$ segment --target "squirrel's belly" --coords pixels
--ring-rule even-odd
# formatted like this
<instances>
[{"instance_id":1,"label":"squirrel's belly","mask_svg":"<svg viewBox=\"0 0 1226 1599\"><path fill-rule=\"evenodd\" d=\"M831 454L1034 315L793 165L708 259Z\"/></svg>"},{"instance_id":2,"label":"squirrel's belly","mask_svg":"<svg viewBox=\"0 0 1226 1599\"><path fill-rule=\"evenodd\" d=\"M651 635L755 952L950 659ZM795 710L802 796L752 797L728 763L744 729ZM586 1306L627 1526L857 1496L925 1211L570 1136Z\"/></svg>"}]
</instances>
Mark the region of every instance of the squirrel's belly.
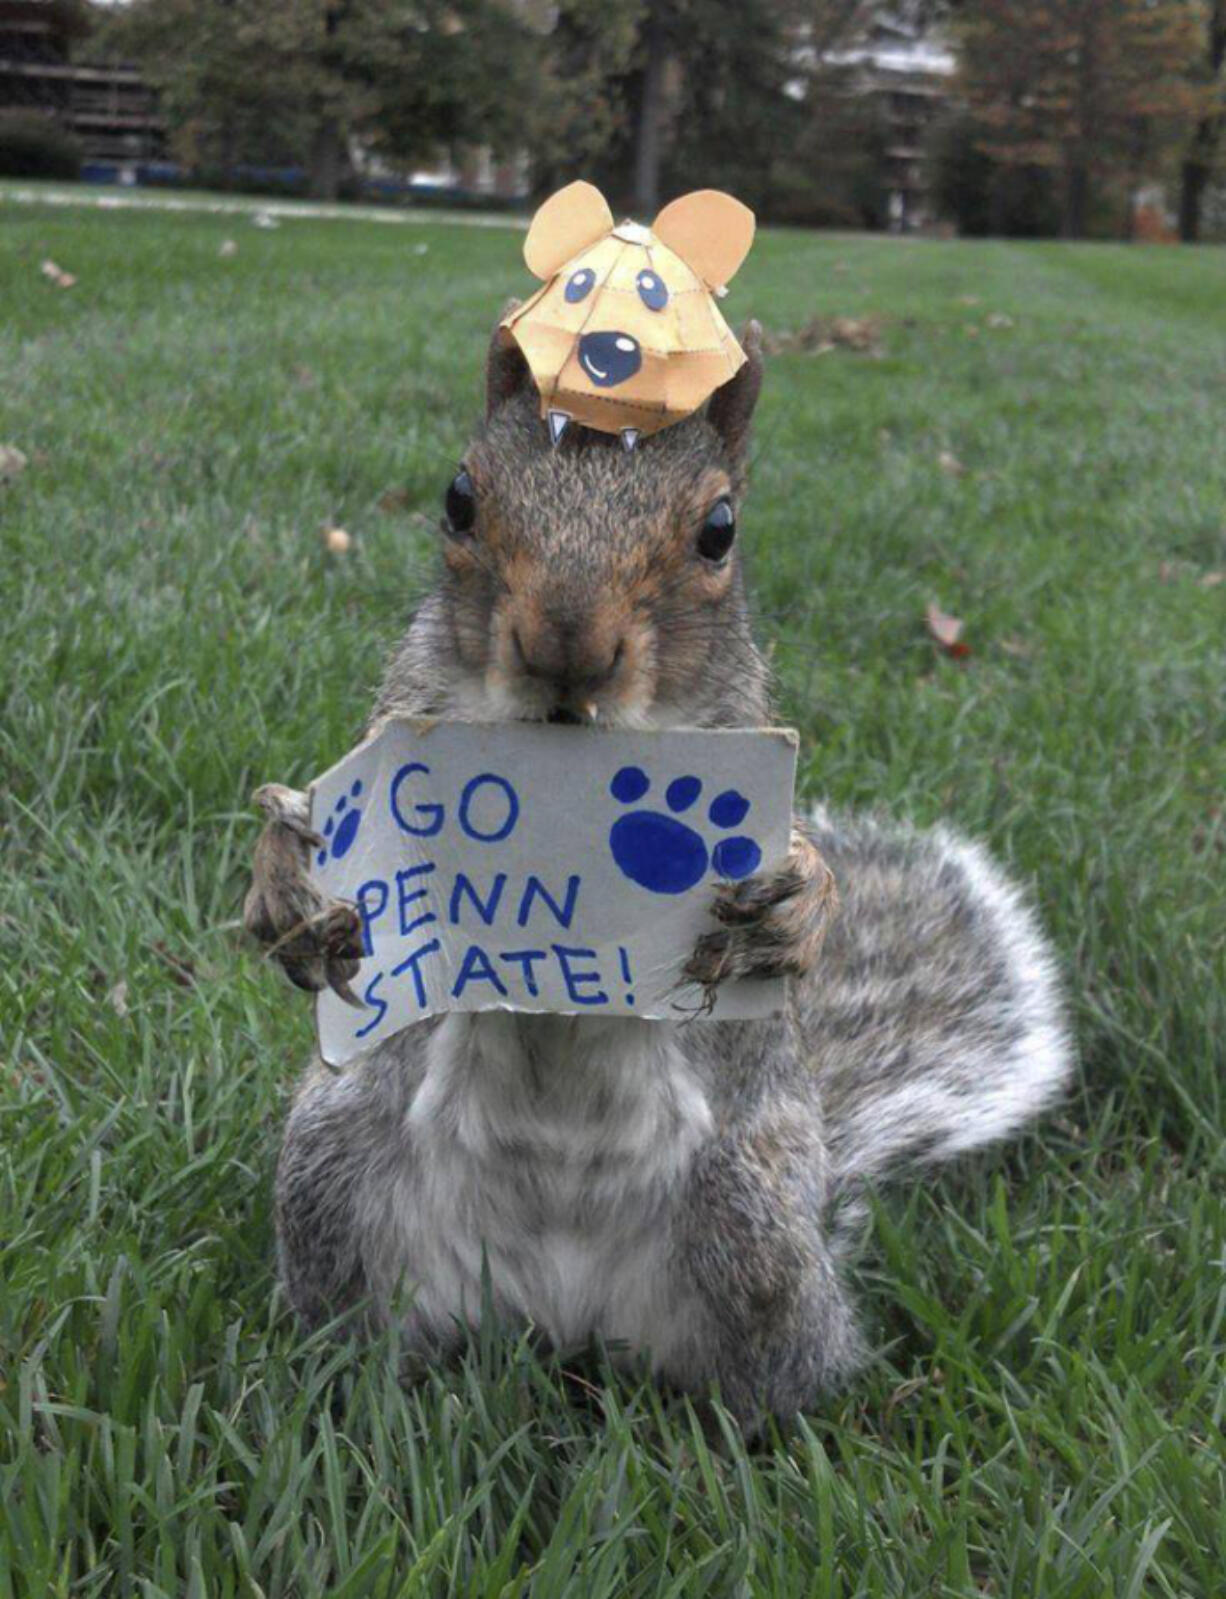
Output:
<instances>
[{"instance_id":1,"label":"squirrel's belly","mask_svg":"<svg viewBox=\"0 0 1226 1599\"><path fill-rule=\"evenodd\" d=\"M417 1283L417 1312L440 1332L458 1318L473 1324L481 1314L483 1262L487 1262L495 1305L500 1314L533 1322L557 1344L574 1344L593 1333L663 1357L684 1337L691 1317L688 1295L673 1268L669 1244L672 1207L694 1153L712 1134L713 1119L703 1088L667 1026L634 1021L489 1015L451 1017L432 1037L427 1071L409 1112L414 1156L395 1202L402 1236L401 1260Z\"/></svg>"}]
</instances>

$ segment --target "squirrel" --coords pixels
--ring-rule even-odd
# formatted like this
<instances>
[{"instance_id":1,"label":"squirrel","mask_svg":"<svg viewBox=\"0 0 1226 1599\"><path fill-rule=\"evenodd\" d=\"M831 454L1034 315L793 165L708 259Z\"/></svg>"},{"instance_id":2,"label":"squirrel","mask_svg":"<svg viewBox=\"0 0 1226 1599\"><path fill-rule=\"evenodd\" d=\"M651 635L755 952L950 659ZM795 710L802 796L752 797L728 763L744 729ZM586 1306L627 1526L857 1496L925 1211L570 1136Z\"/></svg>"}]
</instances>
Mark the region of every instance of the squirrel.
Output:
<instances>
[{"instance_id":1,"label":"squirrel","mask_svg":"<svg viewBox=\"0 0 1226 1599\"><path fill-rule=\"evenodd\" d=\"M558 1349L599 1337L685 1391L716 1392L747 1433L806 1408L849 1378L868 1355L847 1278L846 1259L862 1228L867 1184L905 1165L940 1161L1010 1133L1058 1096L1072 1068L1056 964L1030 908L980 847L941 829L924 833L819 811L797 820L782 869L717 890L718 929L700 939L687 973L705 985L757 974L790 976L788 1009L775 1019L657 1021L493 1012L433 1016L376 1045L339 1076L316 1061L296 1092L279 1157L275 1198L280 1276L305 1324L401 1325L402 1346L427 1360L446 1356L482 1314L484 1272L498 1319L531 1325ZM399 716L574 722L621 728L765 726L770 720L767 666L752 637L737 541L752 416L763 377L761 329L752 322L741 336L746 362L695 414L623 451L616 436L576 427L552 445L522 353L495 333L487 362L487 413L446 493L440 578L389 661L368 732ZM300 989L347 991L362 944L353 907L324 903L306 875L312 838L306 796L273 784L255 796L269 818L257 845L245 924Z\"/></svg>"}]
</instances>

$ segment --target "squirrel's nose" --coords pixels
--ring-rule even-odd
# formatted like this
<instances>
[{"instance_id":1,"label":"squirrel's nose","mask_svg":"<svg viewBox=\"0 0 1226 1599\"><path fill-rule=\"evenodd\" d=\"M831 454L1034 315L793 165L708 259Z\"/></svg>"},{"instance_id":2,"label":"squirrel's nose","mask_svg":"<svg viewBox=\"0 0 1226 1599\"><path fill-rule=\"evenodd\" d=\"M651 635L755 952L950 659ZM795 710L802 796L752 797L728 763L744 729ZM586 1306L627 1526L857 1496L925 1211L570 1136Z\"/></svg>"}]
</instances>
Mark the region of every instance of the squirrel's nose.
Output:
<instances>
[{"instance_id":1,"label":"squirrel's nose","mask_svg":"<svg viewBox=\"0 0 1226 1599\"><path fill-rule=\"evenodd\" d=\"M526 641L518 627L511 632L518 665L525 675L553 688L560 709L581 708L613 680L625 655L625 640L586 640L570 629L559 627L534 631Z\"/></svg>"}]
</instances>

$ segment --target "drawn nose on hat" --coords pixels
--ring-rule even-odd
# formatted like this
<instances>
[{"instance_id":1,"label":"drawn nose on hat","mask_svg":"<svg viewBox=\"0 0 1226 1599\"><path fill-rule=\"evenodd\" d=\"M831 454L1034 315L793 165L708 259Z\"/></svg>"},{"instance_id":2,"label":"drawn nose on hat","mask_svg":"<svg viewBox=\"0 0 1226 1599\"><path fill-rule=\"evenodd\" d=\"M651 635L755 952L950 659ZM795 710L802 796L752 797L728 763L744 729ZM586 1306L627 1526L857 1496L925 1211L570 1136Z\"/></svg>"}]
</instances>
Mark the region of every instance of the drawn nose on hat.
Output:
<instances>
[{"instance_id":1,"label":"drawn nose on hat","mask_svg":"<svg viewBox=\"0 0 1226 1599\"><path fill-rule=\"evenodd\" d=\"M585 373L597 387L610 388L625 382L638 372L642 364L641 350L638 341L624 332L612 330L585 334L579 340L579 362Z\"/></svg>"}]
</instances>

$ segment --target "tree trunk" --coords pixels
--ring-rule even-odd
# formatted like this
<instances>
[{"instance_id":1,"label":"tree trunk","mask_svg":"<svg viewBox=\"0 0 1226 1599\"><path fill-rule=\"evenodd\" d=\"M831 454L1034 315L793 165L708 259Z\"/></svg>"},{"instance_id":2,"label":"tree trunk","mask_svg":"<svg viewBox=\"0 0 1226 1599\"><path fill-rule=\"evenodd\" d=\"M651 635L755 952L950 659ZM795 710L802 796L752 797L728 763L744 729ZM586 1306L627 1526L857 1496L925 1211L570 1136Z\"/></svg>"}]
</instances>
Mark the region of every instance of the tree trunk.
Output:
<instances>
[{"instance_id":1,"label":"tree trunk","mask_svg":"<svg viewBox=\"0 0 1226 1599\"><path fill-rule=\"evenodd\" d=\"M1086 229L1089 191L1089 174L1087 166L1082 160L1076 160L1068 167L1063 232L1065 238L1076 240L1084 238Z\"/></svg>"},{"instance_id":2,"label":"tree trunk","mask_svg":"<svg viewBox=\"0 0 1226 1599\"><path fill-rule=\"evenodd\" d=\"M1195 243L1199 240L1202 203L1225 118L1221 113L1211 113L1201 119L1196 127L1188 153L1182 165L1179 216L1179 231L1182 242ZM1208 63L1211 80L1217 81L1226 60L1226 0L1215 0L1209 20Z\"/></svg>"},{"instance_id":3,"label":"tree trunk","mask_svg":"<svg viewBox=\"0 0 1226 1599\"><path fill-rule=\"evenodd\" d=\"M642 36L646 55L642 76L635 145L634 202L636 215L648 223L659 208L659 176L661 149L661 131L667 58L667 42L658 7L652 7Z\"/></svg>"},{"instance_id":4,"label":"tree trunk","mask_svg":"<svg viewBox=\"0 0 1226 1599\"><path fill-rule=\"evenodd\" d=\"M316 127L312 139L309 160L309 192L313 198L332 202L338 197L342 160L342 142L340 125L335 117L323 116Z\"/></svg>"},{"instance_id":5,"label":"tree trunk","mask_svg":"<svg viewBox=\"0 0 1226 1599\"><path fill-rule=\"evenodd\" d=\"M1182 165L1179 210L1179 236L1183 243L1195 243L1199 241L1203 195L1209 176L1208 167L1194 159L1187 159Z\"/></svg>"}]
</instances>

